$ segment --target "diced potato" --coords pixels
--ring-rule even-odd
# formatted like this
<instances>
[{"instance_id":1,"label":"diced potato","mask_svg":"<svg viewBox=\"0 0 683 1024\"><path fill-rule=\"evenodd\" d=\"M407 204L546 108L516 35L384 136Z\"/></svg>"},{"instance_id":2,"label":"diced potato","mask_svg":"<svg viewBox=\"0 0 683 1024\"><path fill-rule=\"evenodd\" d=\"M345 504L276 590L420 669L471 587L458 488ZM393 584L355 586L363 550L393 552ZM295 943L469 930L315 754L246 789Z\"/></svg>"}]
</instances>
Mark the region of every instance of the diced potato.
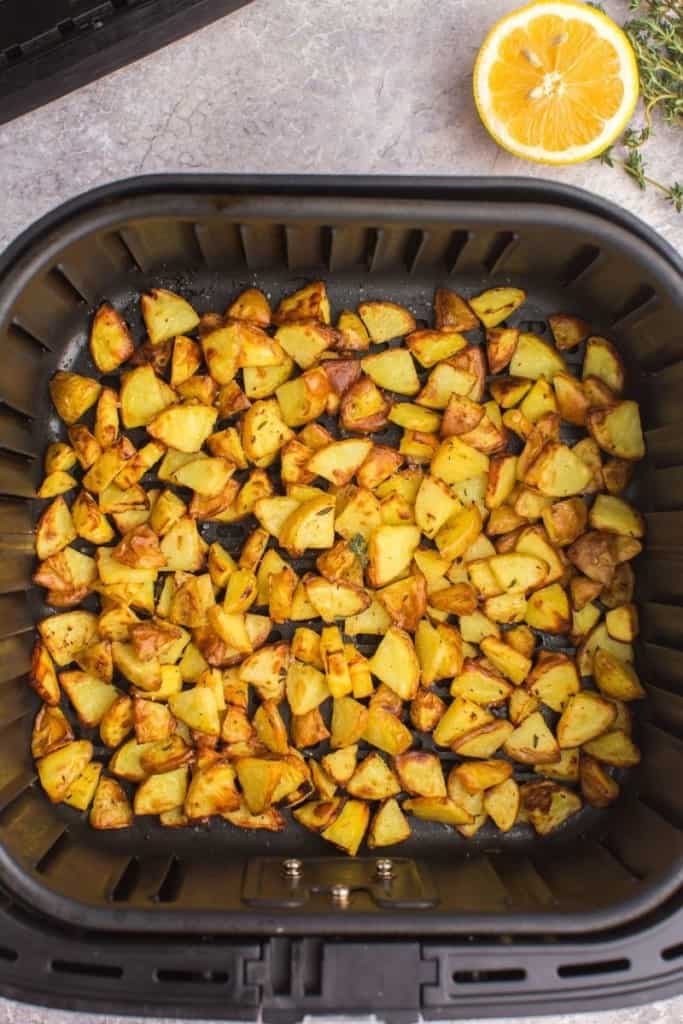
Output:
<instances>
[{"instance_id":1,"label":"diced potato","mask_svg":"<svg viewBox=\"0 0 683 1024\"><path fill-rule=\"evenodd\" d=\"M569 632L571 622L569 602L566 592L557 582L537 590L529 596L525 617L527 624L536 629L555 634L561 634Z\"/></svg>"},{"instance_id":2,"label":"diced potato","mask_svg":"<svg viewBox=\"0 0 683 1024\"><path fill-rule=\"evenodd\" d=\"M498 829L504 833L509 832L516 822L520 806L520 793L518 784L514 779L509 778L488 789L484 796L484 807L486 812L493 820Z\"/></svg>"},{"instance_id":3,"label":"diced potato","mask_svg":"<svg viewBox=\"0 0 683 1024\"><path fill-rule=\"evenodd\" d=\"M581 746L608 731L616 716L616 708L611 702L591 691L582 691L570 698L557 725L557 740L562 748Z\"/></svg>"},{"instance_id":4,"label":"diced potato","mask_svg":"<svg viewBox=\"0 0 683 1024\"><path fill-rule=\"evenodd\" d=\"M557 741L545 722L540 712L536 711L532 713L522 721L507 739L504 746L505 753L514 760L526 764L536 765L555 762L560 756L560 749Z\"/></svg>"},{"instance_id":5,"label":"diced potato","mask_svg":"<svg viewBox=\"0 0 683 1024\"><path fill-rule=\"evenodd\" d=\"M395 845L409 838L411 834L411 829L408 821L402 811L400 806L394 798L390 798L380 805L370 824L367 839L368 847L372 849Z\"/></svg>"},{"instance_id":6,"label":"diced potato","mask_svg":"<svg viewBox=\"0 0 683 1024\"><path fill-rule=\"evenodd\" d=\"M436 798L446 796L446 786L440 760L436 755L425 751L411 751L397 756L394 761L394 766L403 789L411 795Z\"/></svg>"},{"instance_id":7,"label":"diced potato","mask_svg":"<svg viewBox=\"0 0 683 1024\"><path fill-rule=\"evenodd\" d=\"M185 765L168 772L158 773L150 776L141 783L135 793L133 807L135 814L159 814L183 805L187 791L188 783L188 770Z\"/></svg>"},{"instance_id":8,"label":"diced potato","mask_svg":"<svg viewBox=\"0 0 683 1024\"><path fill-rule=\"evenodd\" d=\"M640 763L641 757L640 752L628 734L622 730L615 729L583 744L583 751L601 762L619 768L633 767Z\"/></svg>"},{"instance_id":9,"label":"diced potato","mask_svg":"<svg viewBox=\"0 0 683 1024\"><path fill-rule=\"evenodd\" d=\"M536 665L528 676L526 685L531 693L538 697L540 701L557 712L563 711L570 697L578 693L580 689L580 681L575 663L563 653L542 652L539 656Z\"/></svg>"},{"instance_id":10,"label":"diced potato","mask_svg":"<svg viewBox=\"0 0 683 1024\"><path fill-rule=\"evenodd\" d=\"M519 308L526 299L526 293L521 289L509 287L497 287L486 290L479 295L468 300L468 304L485 327L489 328L497 326Z\"/></svg>"},{"instance_id":11,"label":"diced potato","mask_svg":"<svg viewBox=\"0 0 683 1024\"><path fill-rule=\"evenodd\" d=\"M571 816L579 811L582 805L579 797L570 790L551 782L545 782L526 783L521 789L522 801L530 822L539 835L544 836L556 830Z\"/></svg>"},{"instance_id":12,"label":"diced potato","mask_svg":"<svg viewBox=\"0 0 683 1024\"><path fill-rule=\"evenodd\" d=\"M394 348L362 358L361 362L362 370L380 387L396 393L412 396L417 394L420 389L420 384L410 352L406 349L400 348Z\"/></svg>"},{"instance_id":13,"label":"diced potato","mask_svg":"<svg viewBox=\"0 0 683 1024\"><path fill-rule=\"evenodd\" d=\"M406 339L406 345L417 360L424 367L431 367L453 356L467 345L466 339L459 333L453 330L443 329L430 330L426 329L421 329L411 332Z\"/></svg>"},{"instance_id":14,"label":"diced potato","mask_svg":"<svg viewBox=\"0 0 683 1024\"><path fill-rule=\"evenodd\" d=\"M107 777L100 777L93 799L89 817L89 822L92 827L99 830L106 830L126 828L133 824L133 812L125 792L117 781Z\"/></svg>"},{"instance_id":15,"label":"diced potato","mask_svg":"<svg viewBox=\"0 0 683 1024\"><path fill-rule=\"evenodd\" d=\"M638 614L636 606L632 604L625 604L608 611L605 617L605 623L609 636L620 642L629 643L634 641L639 632Z\"/></svg>"},{"instance_id":16,"label":"diced potato","mask_svg":"<svg viewBox=\"0 0 683 1024\"><path fill-rule=\"evenodd\" d=\"M392 625L386 632L370 662L370 669L373 674L397 693L404 700L411 700L417 692L420 678L420 664L410 635L405 631Z\"/></svg>"},{"instance_id":17,"label":"diced potato","mask_svg":"<svg viewBox=\"0 0 683 1024\"><path fill-rule=\"evenodd\" d=\"M57 371L49 383L50 395L59 416L68 426L77 422L98 399L101 389L101 385L93 379L73 373L62 371Z\"/></svg>"},{"instance_id":18,"label":"diced potato","mask_svg":"<svg viewBox=\"0 0 683 1024\"><path fill-rule=\"evenodd\" d=\"M187 453L198 452L212 430L217 418L217 410L209 406L198 404L174 405L156 415L148 424L147 428L152 437L160 441L168 447Z\"/></svg>"},{"instance_id":19,"label":"diced potato","mask_svg":"<svg viewBox=\"0 0 683 1024\"><path fill-rule=\"evenodd\" d=\"M368 743L393 756L405 752L412 744L412 734L395 715L381 707L375 706L368 709L362 737ZM333 737L334 735L334 719L333 721Z\"/></svg>"},{"instance_id":20,"label":"diced potato","mask_svg":"<svg viewBox=\"0 0 683 1024\"><path fill-rule=\"evenodd\" d=\"M629 461L636 461L643 458L645 450L638 405L633 401L622 401L610 406L591 410L587 417L587 425L592 436L601 448L610 455Z\"/></svg>"},{"instance_id":21,"label":"diced potato","mask_svg":"<svg viewBox=\"0 0 683 1024\"><path fill-rule=\"evenodd\" d=\"M512 376L536 380L543 377L551 381L555 374L567 372L567 367L565 361L554 348L542 339L531 333L521 333L510 364L510 372Z\"/></svg>"},{"instance_id":22,"label":"diced potato","mask_svg":"<svg viewBox=\"0 0 683 1024\"><path fill-rule=\"evenodd\" d=\"M188 301L172 291L161 288L154 288L141 296L140 302L141 310L149 338L154 346L177 336L191 332L199 322L199 317Z\"/></svg>"},{"instance_id":23,"label":"diced potato","mask_svg":"<svg viewBox=\"0 0 683 1024\"><path fill-rule=\"evenodd\" d=\"M627 662L621 661L607 650L603 649L597 649L593 659L593 672L596 683L601 693L606 697L617 699L621 701L628 701L645 698L645 691L633 667Z\"/></svg>"},{"instance_id":24,"label":"diced potato","mask_svg":"<svg viewBox=\"0 0 683 1024\"><path fill-rule=\"evenodd\" d=\"M600 808L607 807L618 798L620 791L618 783L610 776L602 765L594 758L584 753L581 758L580 769L581 792L585 801L592 806Z\"/></svg>"},{"instance_id":25,"label":"diced potato","mask_svg":"<svg viewBox=\"0 0 683 1024\"><path fill-rule=\"evenodd\" d=\"M560 313L549 316L548 320L557 349L564 350L575 348L587 338L590 332L590 326L587 322L576 316Z\"/></svg>"},{"instance_id":26,"label":"diced potato","mask_svg":"<svg viewBox=\"0 0 683 1024\"><path fill-rule=\"evenodd\" d=\"M510 363L518 343L519 333L517 328L494 328L487 329L486 336L487 355L489 366L490 373L498 373Z\"/></svg>"},{"instance_id":27,"label":"diced potato","mask_svg":"<svg viewBox=\"0 0 683 1024\"><path fill-rule=\"evenodd\" d=\"M195 771L186 793L183 806L189 820L202 820L214 815L239 810L241 798L235 784L236 780L235 771L232 765L226 762L218 762L205 768Z\"/></svg>"},{"instance_id":28,"label":"diced potato","mask_svg":"<svg viewBox=\"0 0 683 1024\"><path fill-rule=\"evenodd\" d=\"M624 500L614 495L598 494L595 499L589 513L589 523L595 530L602 530L618 534L625 537L642 538L645 531L642 516Z\"/></svg>"},{"instance_id":29,"label":"diced potato","mask_svg":"<svg viewBox=\"0 0 683 1024\"><path fill-rule=\"evenodd\" d=\"M430 797L418 796L405 801L402 806L406 810L422 820L433 821L454 826L471 824L474 817L448 797Z\"/></svg>"}]
</instances>

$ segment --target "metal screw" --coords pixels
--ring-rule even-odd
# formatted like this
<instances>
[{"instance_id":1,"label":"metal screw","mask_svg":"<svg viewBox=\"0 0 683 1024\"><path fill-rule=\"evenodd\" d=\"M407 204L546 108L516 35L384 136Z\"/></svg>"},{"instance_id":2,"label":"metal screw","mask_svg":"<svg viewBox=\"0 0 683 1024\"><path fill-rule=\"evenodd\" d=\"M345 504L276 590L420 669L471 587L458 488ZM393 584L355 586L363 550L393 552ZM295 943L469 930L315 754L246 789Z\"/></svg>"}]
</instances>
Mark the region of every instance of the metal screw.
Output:
<instances>
[{"instance_id":1,"label":"metal screw","mask_svg":"<svg viewBox=\"0 0 683 1024\"><path fill-rule=\"evenodd\" d=\"M330 889L330 896L332 903L341 908L348 906L351 894L351 890L349 886L342 884L335 884Z\"/></svg>"},{"instance_id":2,"label":"metal screw","mask_svg":"<svg viewBox=\"0 0 683 1024\"><path fill-rule=\"evenodd\" d=\"M381 858L376 861L376 873L379 878L383 880L387 880L392 878L394 874L394 868L393 861L389 858Z\"/></svg>"},{"instance_id":3,"label":"metal screw","mask_svg":"<svg viewBox=\"0 0 683 1024\"><path fill-rule=\"evenodd\" d=\"M303 865L300 859L290 858L283 861L282 866L282 870L285 877L295 880L301 878L303 871Z\"/></svg>"}]
</instances>

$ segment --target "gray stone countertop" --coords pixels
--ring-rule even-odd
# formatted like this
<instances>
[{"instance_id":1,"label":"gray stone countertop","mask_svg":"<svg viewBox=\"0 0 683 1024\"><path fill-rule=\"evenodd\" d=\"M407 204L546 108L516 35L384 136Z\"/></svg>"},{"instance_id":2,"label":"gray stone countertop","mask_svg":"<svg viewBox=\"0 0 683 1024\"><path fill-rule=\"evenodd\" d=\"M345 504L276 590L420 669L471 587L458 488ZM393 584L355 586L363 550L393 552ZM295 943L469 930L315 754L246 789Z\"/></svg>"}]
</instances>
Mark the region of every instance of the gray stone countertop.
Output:
<instances>
[{"instance_id":1,"label":"gray stone countertop","mask_svg":"<svg viewBox=\"0 0 683 1024\"><path fill-rule=\"evenodd\" d=\"M575 184L611 199L644 219L679 249L683 246L683 220L653 187L642 193L623 171L592 162L558 170L521 162L497 148L481 128L470 97L473 58L489 24L517 5L517 0L354 0L256 0L252 4L161 51L0 128L0 248L40 215L79 192L120 177L166 171L191 171L443 175L525 175ZM683 1017L683 998L623 1011L537 1019L538 1024L679 1024ZM683 133L660 128L647 150L648 168L654 178L669 182L683 175ZM85 1020L117 1024L125 1018L72 1014L0 1000L0 1024L85 1024ZM606 0L607 11L622 22L627 16L627 0Z\"/></svg>"}]
</instances>

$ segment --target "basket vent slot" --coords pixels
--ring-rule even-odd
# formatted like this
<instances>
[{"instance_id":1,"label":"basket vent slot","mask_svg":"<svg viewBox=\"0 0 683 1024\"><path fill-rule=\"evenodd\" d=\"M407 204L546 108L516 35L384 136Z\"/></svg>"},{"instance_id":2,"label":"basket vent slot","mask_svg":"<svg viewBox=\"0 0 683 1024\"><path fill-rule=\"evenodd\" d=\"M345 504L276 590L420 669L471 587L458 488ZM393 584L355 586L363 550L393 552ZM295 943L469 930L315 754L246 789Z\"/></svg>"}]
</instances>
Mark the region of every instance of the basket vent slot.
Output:
<instances>
[{"instance_id":1,"label":"basket vent slot","mask_svg":"<svg viewBox=\"0 0 683 1024\"><path fill-rule=\"evenodd\" d=\"M112 889L110 896L111 902L125 902L130 899L140 878L140 865L137 858L132 858L127 864L120 877Z\"/></svg>"},{"instance_id":2,"label":"basket vent slot","mask_svg":"<svg viewBox=\"0 0 683 1024\"><path fill-rule=\"evenodd\" d=\"M626 971L631 968L631 961L625 958L618 959L562 965L557 968L558 976L562 978L574 978L616 973Z\"/></svg>"},{"instance_id":3,"label":"basket vent slot","mask_svg":"<svg viewBox=\"0 0 683 1024\"><path fill-rule=\"evenodd\" d=\"M611 326L615 326L622 323L626 320L633 321L640 318L657 297L656 291L647 285L642 285L624 304L620 310L616 312L611 322Z\"/></svg>"},{"instance_id":4,"label":"basket vent slot","mask_svg":"<svg viewBox=\"0 0 683 1024\"><path fill-rule=\"evenodd\" d=\"M89 302L88 296L83 293L69 276L65 268L60 265L56 265L50 272L58 286L60 287L65 297L70 296L72 302L80 303L85 302Z\"/></svg>"},{"instance_id":5,"label":"basket vent slot","mask_svg":"<svg viewBox=\"0 0 683 1024\"><path fill-rule=\"evenodd\" d=\"M452 233L445 255L445 263L450 273L454 272L458 262L467 244L472 236L470 232L466 230L460 230Z\"/></svg>"},{"instance_id":6,"label":"basket vent slot","mask_svg":"<svg viewBox=\"0 0 683 1024\"><path fill-rule=\"evenodd\" d=\"M521 982L526 980L527 976L526 970L522 968L513 968L509 968L474 970L463 970L454 972L451 979L458 984L485 984L515 982Z\"/></svg>"},{"instance_id":7,"label":"basket vent slot","mask_svg":"<svg viewBox=\"0 0 683 1024\"><path fill-rule=\"evenodd\" d=\"M0 946L0 960L1 960L7 963L15 963L18 958L18 953L13 949L4 946Z\"/></svg>"},{"instance_id":8,"label":"basket vent slot","mask_svg":"<svg viewBox=\"0 0 683 1024\"><path fill-rule=\"evenodd\" d=\"M665 948L661 953L661 957L663 960L668 962L679 959L683 957L683 943L679 943L675 945Z\"/></svg>"},{"instance_id":9,"label":"basket vent slot","mask_svg":"<svg viewBox=\"0 0 683 1024\"><path fill-rule=\"evenodd\" d=\"M184 870L181 862L174 858L170 865L166 874L158 890L156 897L157 901L163 903L171 903L176 900L180 891L184 878Z\"/></svg>"},{"instance_id":10,"label":"basket vent slot","mask_svg":"<svg viewBox=\"0 0 683 1024\"><path fill-rule=\"evenodd\" d=\"M483 260L483 264L488 274L492 274L501 269L503 264L512 251L516 244L518 236L513 232L500 232L495 235L488 252Z\"/></svg>"},{"instance_id":11,"label":"basket vent slot","mask_svg":"<svg viewBox=\"0 0 683 1024\"><path fill-rule=\"evenodd\" d=\"M123 968L115 965L85 963L76 961L52 960L50 964L50 969L55 973L84 976L97 978L120 979L123 975Z\"/></svg>"},{"instance_id":12,"label":"basket vent slot","mask_svg":"<svg viewBox=\"0 0 683 1024\"><path fill-rule=\"evenodd\" d=\"M45 875L49 874L52 865L56 863L60 855L69 842L68 832L64 830L49 847L35 864L35 872Z\"/></svg>"},{"instance_id":13,"label":"basket vent slot","mask_svg":"<svg viewBox=\"0 0 683 1024\"><path fill-rule=\"evenodd\" d=\"M597 247L592 245L583 245L570 259L561 277L562 286L568 287L578 282L580 278L584 276L596 262L602 251Z\"/></svg>"},{"instance_id":14,"label":"basket vent slot","mask_svg":"<svg viewBox=\"0 0 683 1024\"><path fill-rule=\"evenodd\" d=\"M209 970L205 971L182 969L160 968L155 971L154 977L156 981L164 983L189 984L227 984L230 980L230 975L225 971L217 971Z\"/></svg>"}]
</instances>

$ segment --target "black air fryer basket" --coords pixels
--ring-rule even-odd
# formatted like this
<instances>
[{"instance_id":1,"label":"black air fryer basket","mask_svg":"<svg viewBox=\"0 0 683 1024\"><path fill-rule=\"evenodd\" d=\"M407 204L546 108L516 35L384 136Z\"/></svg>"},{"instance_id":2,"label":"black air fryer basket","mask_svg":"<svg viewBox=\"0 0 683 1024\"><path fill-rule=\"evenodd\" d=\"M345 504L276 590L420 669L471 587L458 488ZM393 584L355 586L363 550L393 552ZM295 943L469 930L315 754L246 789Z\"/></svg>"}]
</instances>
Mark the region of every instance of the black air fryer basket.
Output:
<instances>
[{"instance_id":1,"label":"black air fryer basket","mask_svg":"<svg viewBox=\"0 0 683 1024\"><path fill-rule=\"evenodd\" d=\"M0 561L0 988L8 995L72 1008L192 1016L297 1020L305 1013L372 1012L391 1020L595 1009L670 995L683 990L683 434L683 300L681 260L651 229L605 202L561 186L510 179L303 179L170 176L136 179L103 188L65 205L30 229L0 259L0 536L3 549ZM224 309L236 292L256 282L275 297L323 276L335 309L355 306L360 298L392 298L427 320L436 285L468 293L510 282L529 292L518 318L540 331L549 312L576 312L614 340L627 363L629 395L640 402L648 449L635 488L647 523L646 547L636 566L642 630L637 649L638 670L649 691L637 724L643 764L627 778L619 804L605 812L587 810L554 836L539 841L521 826L503 837L483 829L471 843L435 824L420 823L412 840L396 849L391 879L379 877L374 857L339 858L325 842L295 826L278 835L237 831L229 826L165 831L143 819L122 833L96 833L78 813L48 804L36 780L28 742L38 700L26 684L35 617L45 613L31 584L33 496L54 424L46 383L57 366L93 372L85 344L92 309L107 297L137 326L136 295L153 284L178 289L201 311ZM301 878L286 878L281 867L288 857L302 861ZM336 885L349 887L349 902L332 899ZM228 547L238 538L227 526L221 538Z\"/></svg>"}]
</instances>

